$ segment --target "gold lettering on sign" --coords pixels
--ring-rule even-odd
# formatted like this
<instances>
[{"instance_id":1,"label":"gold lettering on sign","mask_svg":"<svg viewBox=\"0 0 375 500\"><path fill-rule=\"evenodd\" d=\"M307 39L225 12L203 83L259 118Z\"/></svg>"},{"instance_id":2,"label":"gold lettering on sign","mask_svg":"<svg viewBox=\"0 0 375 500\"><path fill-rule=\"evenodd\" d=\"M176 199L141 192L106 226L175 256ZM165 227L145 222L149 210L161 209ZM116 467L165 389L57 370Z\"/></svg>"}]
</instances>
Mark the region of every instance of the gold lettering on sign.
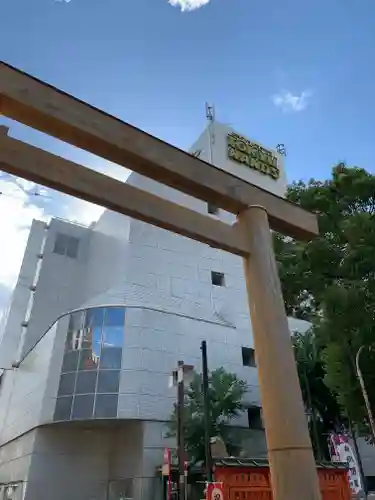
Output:
<instances>
[{"instance_id":1,"label":"gold lettering on sign","mask_svg":"<svg viewBox=\"0 0 375 500\"><path fill-rule=\"evenodd\" d=\"M275 180L279 179L280 171L277 162L277 157L270 151L234 133L230 133L227 137L227 147L228 159L247 166L252 169L270 177Z\"/></svg>"}]
</instances>

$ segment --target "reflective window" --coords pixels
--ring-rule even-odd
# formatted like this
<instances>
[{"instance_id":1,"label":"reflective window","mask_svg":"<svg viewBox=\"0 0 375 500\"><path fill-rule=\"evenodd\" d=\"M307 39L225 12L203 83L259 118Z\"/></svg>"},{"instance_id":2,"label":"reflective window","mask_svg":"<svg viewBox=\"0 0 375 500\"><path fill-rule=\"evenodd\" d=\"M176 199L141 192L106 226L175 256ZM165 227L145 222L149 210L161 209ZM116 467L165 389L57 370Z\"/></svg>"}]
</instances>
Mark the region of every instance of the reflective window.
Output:
<instances>
[{"instance_id":1,"label":"reflective window","mask_svg":"<svg viewBox=\"0 0 375 500\"><path fill-rule=\"evenodd\" d=\"M101 344L101 327L88 327L83 330L83 335L81 347L83 349L89 349L93 352L94 358L99 358L100 354Z\"/></svg>"},{"instance_id":2,"label":"reflective window","mask_svg":"<svg viewBox=\"0 0 375 500\"><path fill-rule=\"evenodd\" d=\"M70 342L70 350L76 351L77 350L82 349L83 337L84 332L83 329L78 329L80 330L76 330L69 332Z\"/></svg>"},{"instance_id":3,"label":"reflective window","mask_svg":"<svg viewBox=\"0 0 375 500\"><path fill-rule=\"evenodd\" d=\"M106 309L105 319L104 324L106 326L123 326L125 322L125 309L122 307L111 307Z\"/></svg>"},{"instance_id":4,"label":"reflective window","mask_svg":"<svg viewBox=\"0 0 375 500\"><path fill-rule=\"evenodd\" d=\"M76 382L75 391L76 394L84 394L95 393L97 376L97 371L83 371L78 373Z\"/></svg>"},{"instance_id":5,"label":"reflective window","mask_svg":"<svg viewBox=\"0 0 375 500\"><path fill-rule=\"evenodd\" d=\"M83 349L85 350L81 350L80 354L79 365L79 370L96 370L98 366L99 362L99 356L98 356L90 349Z\"/></svg>"},{"instance_id":6,"label":"reflective window","mask_svg":"<svg viewBox=\"0 0 375 500\"><path fill-rule=\"evenodd\" d=\"M96 398L94 416L97 418L112 418L117 416L118 395L97 395Z\"/></svg>"},{"instance_id":7,"label":"reflective window","mask_svg":"<svg viewBox=\"0 0 375 500\"><path fill-rule=\"evenodd\" d=\"M124 332L125 314L125 308L112 307L114 308L107 308L104 320L103 333L103 347L122 347L123 343Z\"/></svg>"},{"instance_id":8,"label":"reflective window","mask_svg":"<svg viewBox=\"0 0 375 500\"><path fill-rule=\"evenodd\" d=\"M103 347L101 353L100 365L100 369L121 369L122 352L121 348L110 347L106 348Z\"/></svg>"},{"instance_id":9,"label":"reflective window","mask_svg":"<svg viewBox=\"0 0 375 500\"><path fill-rule=\"evenodd\" d=\"M93 413L94 401L94 395L81 395L79 396L75 396L73 404L72 419L88 418L92 418Z\"/></svg>"},{"instance_id":10,"label":"reflective window","mask_svg":"<svg viewBox=\"0 0 375 500\"><path fill-rule=\"evenodd\" d=\"M99 372L97 392L100 393L119 393L119 386L120 370L105 370Z\"/></svg>"},{"instance_id":11,"label":"reflective window","mask_svg":"<svg viewBox=\"0 0 375 500\"><path fill-rule=\"evenodd\" d=\"M84 313L80 311L70 314L68 332L66 346L66 351L74 350L78 350L82 348L83 336L84 332L83 329L83 325Z\"/></svg>"},{"instance_id":12,"label":"reflective window","mask_svg":"<svg viewBox=\"0 0 375 500\"><path fill-rule=\"evenodd\" d=\"M74 391L75 381L76 374L73 372L74 373L69 373L61 375L60 380L60 382L58 392L58 396L63 396L72 395Z\"/></svg>"},{"instance_id":13,"label":"reflective window","mask_svg":"<svg viewBox=\"0 0 375 500\"><path fill-rule=\"evenodd\" d=\"M54 420L69 420L70 418L72 403L73 398L71 397L62 397L57 399L56 404L54 418Z\"/></svg>"},{"instance_id":14,"label":"reflective window","mask_svg":"<svg viewBox=\"0 0 375 500\"><path fill-rule=\"evenodd\" d=\"M70 316L68 331L74 331L82 329L83 325L84 313L83 311L79 311L72 313Z\"/></svg>"},{"instance_id":15,"label":"reflective window","mask_svg":"<svg viewBox=\"0 0 375 500\"><path fill-rule=\"evenodd\" d=\"M67 372L76 371L78 366L79 351L74 351L73 352L69 352L65 353L63 361L62 372L63 373Z\"/></svg>"},{"instance_id":16,"label":"reflective window","mask_svg":"<svg viewBox=\"0 0 375 500\"><path fill-rule=\"evenodd\" d=\"M75 312L69 315L69 323L56 405L54 419L61 420L82 419L95 417L100 418L110 418L116 417L118 400L120 373L125 332L125 307L102 307Z\"/></svg>"},{"instance_id":17,"label":"reflective window","mask_svg":"<svg viewBox=\"0 0 375 500\"><path fill-rule=\"evenodd\" d=\"M122 347L123 343L124 330L124 326L103 326L103 347Z\"/></svg>"},{"instance_id":18,"label":"reflective window","mask_svg":"<svg viewBox=\"0 0 375 500\"><path fill-rule=\"evenodd\" d=\"M105 309L103 308L93 308L95 309L90 309L86 311L85 327L102 327L104 318L104 313Z\"/></svg>"}]
</instances>

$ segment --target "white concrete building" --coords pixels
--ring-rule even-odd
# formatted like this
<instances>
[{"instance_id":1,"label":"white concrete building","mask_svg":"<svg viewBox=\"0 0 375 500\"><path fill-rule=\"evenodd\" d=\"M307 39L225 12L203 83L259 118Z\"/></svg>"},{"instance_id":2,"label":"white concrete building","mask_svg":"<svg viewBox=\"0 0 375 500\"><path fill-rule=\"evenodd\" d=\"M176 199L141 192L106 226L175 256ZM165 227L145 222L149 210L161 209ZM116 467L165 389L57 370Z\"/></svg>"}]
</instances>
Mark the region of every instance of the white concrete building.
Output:
<instances>
[{"instance_id":1,"label":"white concrete building","mask_svg":"<svg viewBox=\"0 0 375 500\"><path fill-rule=\"evenodd\" d=\"M245 286L240 258L106 210L97 223L87 228L54 218L49 225L34 220L0 346L0 367L5 368L0 382L0 486L14 500L118 500L127 497L144 500L155 497L155 467L161 463L165 444L165 422L169 418L176 395L168 386L169 376L179 359L201 370L200 342L207 340L209 369L223 366L229 371L235 372L250 385L246 400L249 407L261 407ZM244 150L250 146L225 126L216 123L211 127L212 144L207 129L190 150L204 159L212 159L217 166L279 195L285 192L286 180L282 159L275 151L270 156L261 150L251 150L262 159L256 161ZM131 174L128 183L203 213L231 222L234 216L136 174ZM265 456L264 432L257 427L251 410L234 423L242 430L244 446L250 456ZM307 323L291 320L291 330L308 328ZM14 361L19 363L18 368L11 369Z\"/></svg>"}]
</instances>

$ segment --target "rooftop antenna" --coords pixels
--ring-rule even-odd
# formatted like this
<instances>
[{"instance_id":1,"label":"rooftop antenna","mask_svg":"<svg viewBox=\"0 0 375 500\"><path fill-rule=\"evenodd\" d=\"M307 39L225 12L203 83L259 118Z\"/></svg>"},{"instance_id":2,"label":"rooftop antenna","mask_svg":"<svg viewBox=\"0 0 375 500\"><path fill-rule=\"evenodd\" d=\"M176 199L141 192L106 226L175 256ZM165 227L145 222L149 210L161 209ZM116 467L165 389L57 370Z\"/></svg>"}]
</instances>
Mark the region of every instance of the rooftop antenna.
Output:
<instances>
[{"instance_id":1,"label":"rooftop antenna","mask_svg":"<svg viewBox=\"0 0 375 500\"><path fill-rule=\"evenodd\" d=\"M215 140L214 127L213 127L215 120L215 110L214 106L206 102L206 117L208 122L208 126L209 150L209 156L208 160L210 164L213 164L213 145L215 144Z\"/></svg>"}]
</instances>

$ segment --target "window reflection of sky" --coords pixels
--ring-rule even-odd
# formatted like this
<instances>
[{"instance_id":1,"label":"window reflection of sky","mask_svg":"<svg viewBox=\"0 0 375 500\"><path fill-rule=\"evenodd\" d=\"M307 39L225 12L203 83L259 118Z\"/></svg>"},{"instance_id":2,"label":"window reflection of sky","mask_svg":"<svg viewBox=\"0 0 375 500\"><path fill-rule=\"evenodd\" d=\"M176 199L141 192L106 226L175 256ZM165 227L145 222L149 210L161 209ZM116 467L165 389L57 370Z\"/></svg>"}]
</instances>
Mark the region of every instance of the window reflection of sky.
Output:
<instances>
[{"instance_id":1,"label":"window reflection of sky","mask_svg":"<svg viewBox=\"0 0 375 500\"><path fill-rule=\"evenodd\" d=\"M65 350L55 411L54 420L64 420L94 418L114 418L117 414L117 408L120 374L125 333L125 307L102 307L75 312L70 315Z\"/></svg>"},{"instance_id":2,"label":"window reflection of sky","mask_svg":"<svg viewBox=\"0 0 375 500\"><path fill-rule=\"evenodd\" d=\"M120 326L103 326L103 347L122 347L123 343L124 325Z\"/></svg>"},{"instance_id":3,"label":"window reflection of sky","mask_svg":"<svg viewBox=\"0 0 375 500\"><path fill-rule=\"evenodd\" d=\"M93 354L99 358L100 354L101 342L101 328L97 326L92 328L92 346L91 346Z\"/></svg>"},{"instance_id":4,"label":"window reflection of sky","mask_svg":"<svg viewBox=\"0 0 375 500\"><path fill-rule=\"evenodd\" d=\"M123 346L124 338L125 308L115 307L109 307L107 308L97 308L71 313L70 318L66 346L66 351L88 349L92 350L94 358L98 359L100 355L100 351L101 347L107 348L111 347L115 348L119 348Z\"/></svg>"},{"instance_id":5,"label":"window reflection of sky","mask_svg":"<svg viewBox=\"0 0 375 500\"><path fill-rule=\"evenodd\" d=\"M106 326L122 326L124 325L125 317L125 309L122 307L111 307L106 309L106 311L104 323Z\"/></svg>"},{"instance_id":6,"label":"window reflection of sky","mask_svg":"<svg viewBox=\"0 0 375 500\"><path fill-rule=\"evenodd\" d=\"M86 310L85 327L99 327L101 328L103 324L104 314L105 309L103 308L96 308L92 309Z\"/></svg>"}]
</instances>

